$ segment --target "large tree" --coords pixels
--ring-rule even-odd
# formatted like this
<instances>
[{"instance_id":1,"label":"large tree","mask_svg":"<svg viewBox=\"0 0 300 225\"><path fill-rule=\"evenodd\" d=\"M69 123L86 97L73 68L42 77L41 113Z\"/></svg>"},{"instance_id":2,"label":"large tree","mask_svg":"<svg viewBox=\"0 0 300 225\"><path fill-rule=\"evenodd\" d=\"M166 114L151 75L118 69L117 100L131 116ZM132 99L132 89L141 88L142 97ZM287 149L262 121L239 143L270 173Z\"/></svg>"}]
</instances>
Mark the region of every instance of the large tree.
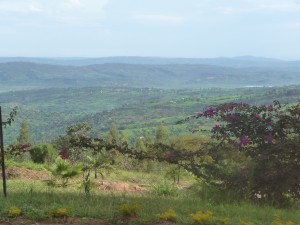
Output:
<instances>
[{"instance_id":1,"label":"large tree","mask_svg":"<svg viewBox=\"0 0 300 225\"><path fill-rule=\"evenodd\" d=\"M31 143L31 136L29 128L29 124L28 121L24 120L21 124L20 131L19 130L19 135L18 140L17 138L19 144L27 144Z\"/></svg>"}]
</instances>

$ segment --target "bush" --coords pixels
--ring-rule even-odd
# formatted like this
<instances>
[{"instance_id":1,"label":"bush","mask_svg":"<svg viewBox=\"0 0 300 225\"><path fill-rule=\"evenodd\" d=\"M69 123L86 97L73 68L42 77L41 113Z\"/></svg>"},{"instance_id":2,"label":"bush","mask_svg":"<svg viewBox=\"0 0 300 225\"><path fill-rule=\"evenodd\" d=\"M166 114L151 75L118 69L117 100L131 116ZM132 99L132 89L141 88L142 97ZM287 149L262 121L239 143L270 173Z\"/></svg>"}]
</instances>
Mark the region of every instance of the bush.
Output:
<instances>
[{"instance_id":1,"label":"bush","mask_svg":"<svg viewBox=\"0 0 300 225\"><path fill-rule=\"evenodd\" d=\"M162 220L176 222L177 218L177 215L175 211L171 209L169 209L169 210L159 216L160 219Z\"/></svg>"},{"instance_id":2,"label":"bush","mask_svg":"<svg viewBox=\"0 0 300 225\"><path fill-rule=\"evenodd\" d=\"M19 207L13 206L8 210L8 217L17 217L21 215L22 213L21 209L17 208Z\"/></svg>"},{"instance_id":3,"label":"bush","mask_svg":"<svg viewBox=\"0 0 300 225\"><path fill-rule=\"evenodd\" d=\"M38 145L34 147L30 150L31 159L36 163L45 163L46 160L50 162L54 161L57 155L56 151L52 145L48 144L41 144L43 145Z\"/></svg>"},{"instance_id":4,"label":"bush","mask_svg":"<svg viewBox=\"0 0 300 225\"><path fill-rule=\"evenodd\" d=\"M209 225L211 222L213 217L213 213L209 211L205 212L205 213L201 211L196 212L198 213L192 214L190 215L194 223L200 225Z\"/></svg>"},{"instance_id":5,"label":"bush","mask_svg":"<svg viewBox=\"0 0 300 225\"><path fill-rule=\"evenodd\" d=\"M174 196L178 195L178 190L174 188L166 183L161 183L161 184L153 186L152 189L152 193L157 195L160 196Z\"/></svg>"},{"instance_id":6,"label":"bush","mask_svg":"<svg viewBox=\"0 0 300 225\"><path fill-rule=\"evenodd\" d=\"M279 102L274 102L274 105L264 106L253 106L242 103L228 103L207 108L203 113L199 113L196 117L215 118L218 123L212 128L212 138L217 140L217 144L211 149L210 153L215 163L211 165L201 167L202 171L207 171L204 175L206 180L217 180L222 188L231 187L235 185L239 186L244 192L248 192L250 198L260 201L281 204L285 204L289 198L300 199L300 163L299 165L300 157L299 151L300 139L300 103L293 105L281 106ZM231 160L227 150L230 145L235 147L237 151L236 155L245 156L243 161L236 157ZM196 169L195 174L199 173L198 167ZM250 161L245 157L249 157Z\"/></svg>"},{"instance_id":7,"label":"bush","mask_svg":"<svg viewBox=\"0 0 300 225\"><path fill-rule=\"evenodd\" d=\"M58 208L54 210L51 212L52 217L68 217L70 213L70 209L66 208Z\"/></svg>"},{"instance_id":8,"label":"bush","mask_svg":"<svg viewBox=\"0 0 300 225\"><path fill-rule=\"evenodd\" d=\"M119 213L120 211L121 216L125 217L138 216L141 210L141 206L137 203L129 203L121 205L120 209Z\"/></svg>"}]
</instances>

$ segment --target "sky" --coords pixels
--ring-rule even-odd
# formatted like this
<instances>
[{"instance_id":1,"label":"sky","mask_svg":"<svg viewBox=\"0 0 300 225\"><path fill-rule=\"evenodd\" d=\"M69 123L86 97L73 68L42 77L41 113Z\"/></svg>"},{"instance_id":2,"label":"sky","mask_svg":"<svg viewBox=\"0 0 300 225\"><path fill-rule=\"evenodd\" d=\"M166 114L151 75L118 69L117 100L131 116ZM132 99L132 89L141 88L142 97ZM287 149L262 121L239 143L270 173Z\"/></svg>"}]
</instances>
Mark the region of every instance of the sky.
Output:
<instances>
[{"instance_id":1,"label":"sky","mask_svg":"<svg viewBox=\"0 0 300 225\"><path fill-rule=\"evenodd\" d=\"M300 60L300 0L0 0L0 57L14 57L18 56L31 57L95 57L118 56L148 56L198 58L231 57L248 55L293 60Z\"/></svg>"}]
</instances>

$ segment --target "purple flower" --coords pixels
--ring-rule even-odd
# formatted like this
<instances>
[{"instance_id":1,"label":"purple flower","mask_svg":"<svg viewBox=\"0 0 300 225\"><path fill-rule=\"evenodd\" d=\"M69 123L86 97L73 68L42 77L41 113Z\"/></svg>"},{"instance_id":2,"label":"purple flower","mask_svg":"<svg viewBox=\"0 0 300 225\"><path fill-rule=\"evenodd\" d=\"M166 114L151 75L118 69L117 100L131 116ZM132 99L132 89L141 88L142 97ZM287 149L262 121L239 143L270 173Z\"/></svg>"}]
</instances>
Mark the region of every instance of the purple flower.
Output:
<instances>
[{"instance_id":1,"label":"purple flower","mask_svg":"<svg viewBox=\"0 0 300 225\"><path fill-rule=\"evenodd\" d=\"M242 147L243 146L247 146L250 142L250 138L247 136L243 136L240 140L240 146Z\"/></svg>"},{"instance_id":2,"label":"purple flower","mask_svg":"<svg viewBox=\"0 0 300 225\"><path fill-rule=\"evenodd\" d=\"M216 115L216 110L214 108L210 107L211 108L206 109L204 113L204 116L208 118L210 118Z\"/></svg>"},{"instance_id":3,"label":"purple flower","mask_svg":"<svg viewBox=\"0 0 300 225\"><path fill-rule=\"evenodd\" d=\"M226 118L224 118L228 121L226 122L234 123L239 121L239 120L238 116L234 114L230 114L229 116L228 114Z\"/></svg>"}]
</instances>

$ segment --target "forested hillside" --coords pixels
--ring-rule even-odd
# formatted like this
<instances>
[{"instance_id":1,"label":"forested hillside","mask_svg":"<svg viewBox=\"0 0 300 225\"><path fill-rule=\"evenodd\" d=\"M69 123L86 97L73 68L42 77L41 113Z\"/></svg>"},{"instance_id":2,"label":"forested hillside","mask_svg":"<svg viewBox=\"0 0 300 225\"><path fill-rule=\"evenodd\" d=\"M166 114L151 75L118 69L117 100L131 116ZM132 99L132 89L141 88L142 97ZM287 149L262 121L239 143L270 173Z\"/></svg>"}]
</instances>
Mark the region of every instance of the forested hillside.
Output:
<instances>
[{"instance_id":1,"label":"forested hillside","mask_svg":"<svg viewBox=\"0 0 300 225\"><path fill-rule=\"evenodd\" d=\"M164 88L172 89L173 88L194 88L217 87L229 87L262 86L276 86L300 84L300 68L296 67L280 68L266 68L262 67L238 68L211 65L189 64L151 65L123 64L102 64L77 67L73 66L52 65L23 62L13 62L9 63L0 63L0 92L11 90L38 88L61 87L113 86L130 87L141 87Z\"/></svg>"},{"instance_id":2,"label":"forested hillside","mask_svg":"<svg viewBox=\"0 0 300 225\"><path fill-rule=\"evenodd\" d=\"M277 99L283 102L295 102L300 100L300 86L289 86L280 88L252 88L226 89L216 88L192 90L187 89L167 90L163 89L114 87L68 88L57 88L25 91L9 92L0 94L0 101L7 113L12 106L18 105L18 113L16 122L12 127L5 130L7 144L15 141L18 134L20 125L23 120L27 120L30 124L30 128L33 138L36 142L45 142L50 141L60 134L64 133L66 128L71 125L82 122L87 122L93 126L95 135L105 136L112 123L116 123L122 131L129 136L141 133L143 128L147 130L151 133L162 123L169 127L172 135L182 133L186 133L190 130L199 127L194 120L189 124L175 124L180 120L194 114L207 106L230 101L242 102L246 102L254 104L268 104ZM207 121L201 121L203 126L208 126Z\"/></svg>"}]
</instances>

